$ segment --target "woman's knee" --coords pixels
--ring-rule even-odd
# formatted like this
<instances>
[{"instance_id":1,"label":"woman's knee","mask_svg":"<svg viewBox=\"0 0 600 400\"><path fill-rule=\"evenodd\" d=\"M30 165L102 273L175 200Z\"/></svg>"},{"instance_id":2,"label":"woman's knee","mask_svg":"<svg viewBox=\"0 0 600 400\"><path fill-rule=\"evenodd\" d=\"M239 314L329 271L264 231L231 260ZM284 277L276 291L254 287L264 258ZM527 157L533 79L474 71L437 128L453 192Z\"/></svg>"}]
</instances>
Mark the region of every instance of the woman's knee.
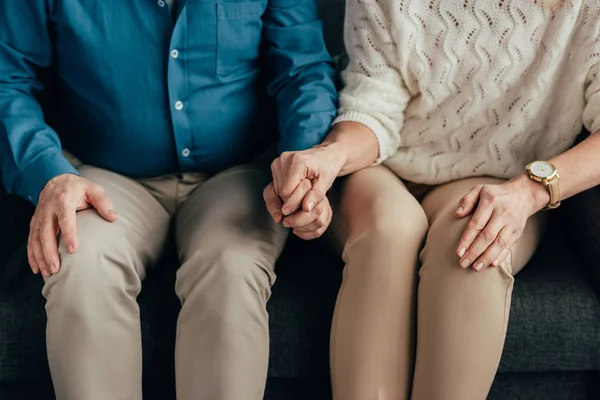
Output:
<instances>
[{"instance_id":1,"label":"woman's knee","mask_svg":"<svg viewBox=\"0 0 600 400\"><path fill-rule=\"evenodd\" d=\"M358 237L370 236L374 242L390 242L403 243L412 239L420 243L423 239L428 228L427 216L419 203L410 193L401 181L386 168L379 167L363 170L348 178L344 188L340 211L346 230L347 238L349 242Z\"/></svg>"}]
</instances>

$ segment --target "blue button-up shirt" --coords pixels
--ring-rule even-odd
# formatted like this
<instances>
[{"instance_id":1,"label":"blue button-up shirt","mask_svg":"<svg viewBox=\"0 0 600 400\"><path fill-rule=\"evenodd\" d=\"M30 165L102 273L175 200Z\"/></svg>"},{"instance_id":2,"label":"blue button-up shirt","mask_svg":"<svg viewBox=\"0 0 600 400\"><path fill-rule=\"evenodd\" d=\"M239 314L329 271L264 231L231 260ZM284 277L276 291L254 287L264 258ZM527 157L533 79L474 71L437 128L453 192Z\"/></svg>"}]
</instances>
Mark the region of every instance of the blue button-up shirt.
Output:
<instances>
[{"instance_id":1,"label":"blue button-up shirt","mask_svg":"<svg viewBox=\"0 0 600 400\"><path fill-rule=\"evenodd\" d=\"M279 133L280 151L305 149L320 143L326 134L335 115L337 98L329 56L326 50L314 0L187 0L174 20L167 3L162 0L99 1L89 0L0 0L0 165L3 181L8 190L36 202L42 188L50 179L62 173L77 173L62 155L61 143L82 162L133 177L147 177L187 171L216 172L251 159L266 148ZM57 109L57 124L48 125L36 96L44 89L41 71L50 71L56 86L51 101Z\"/></svg>"}]
</instances>

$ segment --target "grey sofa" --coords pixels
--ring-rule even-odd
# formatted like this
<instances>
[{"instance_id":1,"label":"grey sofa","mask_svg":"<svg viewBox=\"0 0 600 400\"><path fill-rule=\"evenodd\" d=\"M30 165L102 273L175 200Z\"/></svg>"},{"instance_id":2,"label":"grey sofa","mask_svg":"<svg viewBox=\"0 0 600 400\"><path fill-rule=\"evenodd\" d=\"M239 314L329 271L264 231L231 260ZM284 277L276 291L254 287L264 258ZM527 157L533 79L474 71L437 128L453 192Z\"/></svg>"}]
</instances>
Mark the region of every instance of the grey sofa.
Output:
<instances>
[{"instance_id":1,"label":"grey sofa","mask_svg":"<svg viewBox=\"0 0 600 400\"><path fill-rule=\"evenodd\" d=\"M552 217L550 228L531 264L517 277L506 344L499 371L488 399L559 400L600 398L600 302L594 288L600 274L600 187L566 202ZM306 243L292 238L277 267L278 278L269 307L271 331L271 356L266 400L329 399L328 346L330 321L342 272L341 260L318 242ZM45 353L45 313L41 279L30 274L26 264L25 247L32 207L25 202L0 191L0 400L54 399ZM174 400L174 371L173 360L175 325L179 305L173 291L176 262L173 250L167 252L161 265L150 273L139 299L141 308L144 352L144 399ZM344 0L320 0L326 35L332 54L342 52L342 32Z\"/></svg>"}]
</instances>

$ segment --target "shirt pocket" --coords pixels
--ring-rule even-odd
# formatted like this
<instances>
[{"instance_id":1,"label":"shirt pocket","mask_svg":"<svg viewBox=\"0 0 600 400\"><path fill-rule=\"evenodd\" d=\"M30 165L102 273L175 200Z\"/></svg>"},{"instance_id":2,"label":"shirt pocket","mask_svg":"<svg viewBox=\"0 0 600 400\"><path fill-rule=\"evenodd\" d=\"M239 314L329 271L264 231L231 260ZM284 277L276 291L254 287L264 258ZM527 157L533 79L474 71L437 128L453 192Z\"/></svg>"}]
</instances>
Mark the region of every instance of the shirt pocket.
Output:
<instances>
[{"instance_id":1,"label":"shirt pocket","mask_svg":"<svg viewBox=\"0 0 600 400\"><path fill-rule=\"evenodd\" d=\"M217 38L216 71L217 75L225 75L240 74L256 68L260 54L262 30L263 26L262 17L266 7L267 0L254 1L229 2L221 1L217 2Z\"/></svg>"}]
</instances>

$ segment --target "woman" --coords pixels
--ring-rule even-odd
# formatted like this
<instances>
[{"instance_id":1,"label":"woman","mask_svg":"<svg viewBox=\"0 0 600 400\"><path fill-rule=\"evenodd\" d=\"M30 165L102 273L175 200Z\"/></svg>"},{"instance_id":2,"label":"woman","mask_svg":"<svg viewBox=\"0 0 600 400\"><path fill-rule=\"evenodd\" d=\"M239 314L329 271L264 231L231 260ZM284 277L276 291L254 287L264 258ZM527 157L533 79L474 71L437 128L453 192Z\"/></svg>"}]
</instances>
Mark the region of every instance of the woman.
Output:
<instances>
[{"instance_id":1,"label":"woman","mask_svg":"<svg viewBox=\"0 0 600 400\"><path fill-rule=\"evenodd\" d=\"M556 208L561 201L600 183L600 134L593 134L583 143L569 150L583 124L592 132L600 131L600 2L594 0L535 1L531 0L348 0L345 37L350 63L343 76L346 85L340 96L341 109L332 131L322 146L304 152L284 154L273 163L274 183L264 191L270 213L305 240L321 236L333 215L325 194L336 177L354 173L344 182L342 199L330 231L344 247L345 273L335 312L331 340L331 374L335 400L405 399L422 400L485 400L496 373L504 343L515 275L528 263L542 235L546 213L540 210Z\"/></svg>"}]
</instances>

